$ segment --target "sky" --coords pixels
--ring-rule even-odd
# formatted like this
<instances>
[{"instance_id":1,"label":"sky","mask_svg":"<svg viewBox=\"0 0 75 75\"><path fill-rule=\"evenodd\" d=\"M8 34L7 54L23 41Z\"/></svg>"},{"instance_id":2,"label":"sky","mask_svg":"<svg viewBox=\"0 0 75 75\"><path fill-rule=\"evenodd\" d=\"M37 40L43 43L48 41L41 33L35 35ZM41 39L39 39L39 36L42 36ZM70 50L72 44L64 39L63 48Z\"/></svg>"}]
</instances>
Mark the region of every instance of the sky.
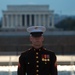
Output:
<instances>
[{"instance_id":1,"label":"sky","mask_svg":"<svg viewBox=\"0 0 75 75\"><path fill-rule=\"evenodd\" d=\"M49 9L54 10L55 15L56 14L63 15L69 15L69 16L73 15L71 16L75 15L75 0L0 0L0 17L2 17L2 12L3 10L7 10L7 5L49 5Z\"/></svg>"}]
</instances>

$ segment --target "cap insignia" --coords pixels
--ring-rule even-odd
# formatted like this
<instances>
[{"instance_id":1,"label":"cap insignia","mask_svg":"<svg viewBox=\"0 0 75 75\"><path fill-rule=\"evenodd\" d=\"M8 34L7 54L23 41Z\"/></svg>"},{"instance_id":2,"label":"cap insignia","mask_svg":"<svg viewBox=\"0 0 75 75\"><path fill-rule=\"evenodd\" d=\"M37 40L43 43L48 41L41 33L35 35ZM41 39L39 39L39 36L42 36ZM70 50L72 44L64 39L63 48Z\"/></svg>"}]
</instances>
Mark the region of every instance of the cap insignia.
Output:
<instances>
[{"instance_id":1,"label":"cap insignia","mask_svg":"<svg viewBox=\"0 0 75 75\"><path fill-rule=\"evenodd\" d=\"M35 29L38 29L38 27L35 27Z\"/></svg>"}]
</instances>

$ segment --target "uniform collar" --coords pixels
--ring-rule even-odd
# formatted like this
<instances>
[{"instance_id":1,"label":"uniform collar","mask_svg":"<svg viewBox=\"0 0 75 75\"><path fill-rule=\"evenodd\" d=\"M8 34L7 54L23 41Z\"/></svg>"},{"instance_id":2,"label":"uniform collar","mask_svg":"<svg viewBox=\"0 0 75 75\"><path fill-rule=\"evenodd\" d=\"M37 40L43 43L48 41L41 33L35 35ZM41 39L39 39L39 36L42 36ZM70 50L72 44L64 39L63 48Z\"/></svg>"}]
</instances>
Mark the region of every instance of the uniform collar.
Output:
<instances>
[{"instance_id":1,"label":"uniform collar","mask_svg":"<svg viewBox=\"0 0 75 75\"><path fill-rule=\"evenodd\" d=\"M43 50L43 46L37 49L33 47L31 48L35 51L39 51Z\"/></svg>"}]
</instances>

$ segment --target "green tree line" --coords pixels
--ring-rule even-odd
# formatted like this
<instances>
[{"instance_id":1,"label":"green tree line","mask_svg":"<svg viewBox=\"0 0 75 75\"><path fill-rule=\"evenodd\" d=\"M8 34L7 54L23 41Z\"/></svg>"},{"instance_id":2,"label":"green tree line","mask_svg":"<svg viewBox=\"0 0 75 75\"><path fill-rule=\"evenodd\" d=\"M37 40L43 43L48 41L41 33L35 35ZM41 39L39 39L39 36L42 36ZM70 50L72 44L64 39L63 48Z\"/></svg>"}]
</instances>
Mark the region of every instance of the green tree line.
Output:
<instances>
[{"instance_id":1,"label":"green tree line","mask_svg":"<svg viewBox=\"0 0 75 75\"><path fill-rule=\"evenodd\" d=\"M0 19L0 29L2 26L2 19Z\"/></svg>"},{"instance_id":2,"label":"green tree line","mask_svg":"<svg viewBox=\"0 0 75 75\"><path fill-rule=\"evenodd\" d=\"M69 17L65 19L56 24L55 25L56 28L60 28L64 30L75 30L75 19L70 17Z\"/></svg>"}]
</instances>

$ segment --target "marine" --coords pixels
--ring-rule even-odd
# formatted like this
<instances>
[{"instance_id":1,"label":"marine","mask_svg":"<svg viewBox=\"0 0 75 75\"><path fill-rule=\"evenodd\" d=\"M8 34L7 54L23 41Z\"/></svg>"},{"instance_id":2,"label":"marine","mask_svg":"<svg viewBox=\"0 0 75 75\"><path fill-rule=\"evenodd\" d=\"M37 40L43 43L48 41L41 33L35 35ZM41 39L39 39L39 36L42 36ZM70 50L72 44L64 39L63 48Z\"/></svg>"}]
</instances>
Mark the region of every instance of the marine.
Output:
<instances>
[{"instance_id":1,"label":"marine","mask_svg":"<svg viewBox=\"0 0 75 75\"><path fill-rule=\"evenodd\" d=\"M18 67L17 75L57 75L58 74L57 71L57 60L56 56L54 52L50 50L46 50L48 49L44 48L43 43L44 39L43 35L43 31L44 33L46 29L44 26L31 26L33 27L28 27L27 30L30 34L30 38L31 44L32 42L31 48L30 48L24 52L22 53L21 54L19 58L19 62Z\"/></svg>"}]
</instances>

